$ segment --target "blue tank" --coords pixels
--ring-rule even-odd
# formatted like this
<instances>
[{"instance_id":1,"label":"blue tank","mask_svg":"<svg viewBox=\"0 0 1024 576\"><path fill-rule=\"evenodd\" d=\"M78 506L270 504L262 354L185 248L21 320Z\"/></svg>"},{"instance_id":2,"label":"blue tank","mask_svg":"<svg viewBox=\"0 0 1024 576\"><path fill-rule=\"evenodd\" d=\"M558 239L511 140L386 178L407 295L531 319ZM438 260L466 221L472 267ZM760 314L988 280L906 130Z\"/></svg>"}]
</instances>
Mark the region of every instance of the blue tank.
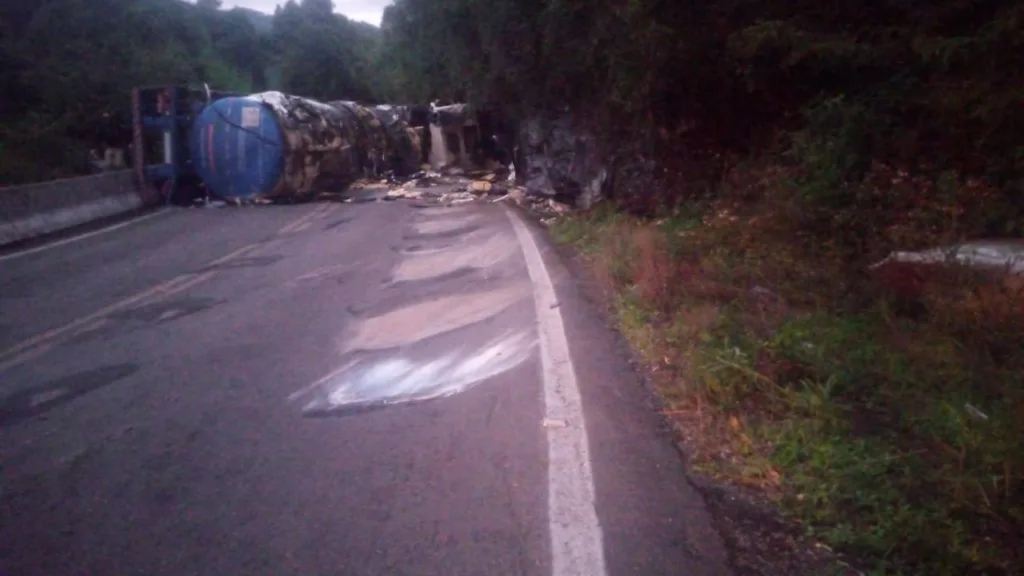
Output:
<instances>
[{"instance_id":1,"label":"blue tank","mask_svg":"<svg viewBox=\"0 0 1024 576\"><path fill-rule=\"evenodd\" d=\"M215 196L230 198L249 198L272 195L281 183L285 166L286 138L273 111L257 100L243 97L229 97L215 101L204 109L194 121L192 136L192 156L196 172Z\"/></svg>"},{"instance_id":2,"label":"blue tank","mask_svg":"<svg viewBox=\"0 0 1024 576\"><path fill-rule=\"evenodd\" d=\"M420 168L420 138L390 107L366 108L353 102L341 101L326 103L273 91L238 97L229 97L214 101L199 114L193 125L191 152L195 170L213 195L228 198L258 198L310 196L320 191L339 192L361 177L382 177L388 170L400 175L413 173Z\"/></svg>"}]
</instances>

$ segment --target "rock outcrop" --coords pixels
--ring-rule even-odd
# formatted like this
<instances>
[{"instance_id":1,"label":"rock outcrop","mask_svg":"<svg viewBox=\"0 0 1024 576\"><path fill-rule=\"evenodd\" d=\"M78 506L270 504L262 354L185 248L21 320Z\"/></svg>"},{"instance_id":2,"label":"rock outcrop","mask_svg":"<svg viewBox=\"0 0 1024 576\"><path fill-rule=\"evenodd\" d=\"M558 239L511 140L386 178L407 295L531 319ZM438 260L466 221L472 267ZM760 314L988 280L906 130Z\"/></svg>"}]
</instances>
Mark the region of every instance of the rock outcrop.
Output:
<instances>
[{"instance_id":1,"label":"rock outcrop","mask_svg":"<svg viewBox=\"0 0 1024 576\"><path fill-rule=\"evenodd\" d=\"M610 160L599 151L597 137L567 117L559 117L552 120L535 118L523 122L520 128L517 156L518 169L521 181L529 194L556 198L580 209L588 209L605 196L610 174Z\"/></svg>"}]
</instances>

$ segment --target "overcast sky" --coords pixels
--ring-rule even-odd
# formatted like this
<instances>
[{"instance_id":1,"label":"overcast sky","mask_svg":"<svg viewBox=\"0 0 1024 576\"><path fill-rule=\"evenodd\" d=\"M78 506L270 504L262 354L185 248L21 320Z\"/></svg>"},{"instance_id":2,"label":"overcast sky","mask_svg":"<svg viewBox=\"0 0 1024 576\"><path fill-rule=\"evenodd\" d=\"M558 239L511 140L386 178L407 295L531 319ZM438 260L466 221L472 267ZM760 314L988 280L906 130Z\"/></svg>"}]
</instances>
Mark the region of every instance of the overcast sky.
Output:
<instances>
[{"instance_id":1,"label":"overcast sky","mask_svg":"<svg viewBox=\"0 0 1024 576\"><path fill-rule=\"evenodd\" d=\"M343 14L351 19L367 22L379 27L384 7L391 4L391 0L333 0L336 12ZM232 8L238 6L250 8L270 14L274 13L275 5L284 4L286 0L224 0L222 4L224 8Z\"/></svg>"}]
</instances>

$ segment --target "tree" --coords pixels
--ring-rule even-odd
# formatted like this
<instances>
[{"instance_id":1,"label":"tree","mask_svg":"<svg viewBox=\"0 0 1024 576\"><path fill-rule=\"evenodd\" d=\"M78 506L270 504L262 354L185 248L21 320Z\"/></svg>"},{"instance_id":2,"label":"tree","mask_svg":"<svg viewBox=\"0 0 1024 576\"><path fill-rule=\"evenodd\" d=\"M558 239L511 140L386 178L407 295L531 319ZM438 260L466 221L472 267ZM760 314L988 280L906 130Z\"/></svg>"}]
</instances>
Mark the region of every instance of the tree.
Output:
<instances>
[{"instance_id":1,"label":"tree","mask_svg":"<svg viewBox=\"0 0 1024 576\"><path fill-rule=\"evenodd\" d=\"M0 185L72 175L86 168L86 150L105 145L125 146L130 138L130 91L133 86L166 83L207 82L219 89L249 91L267 61L261 39L243 13L216 11L217 2L201 2L198 6L175 0L50 0L36 3L4 3L0 9L0 141L5 146L4 160L0 167Z\"/></svg>"},{"instance_id":2,"label":"tree","mask_svg":"<svg viewBox=\"0 0 1024 576\"><path fill-rule=\"evenodd\" d=\"M329 18L334 12L334 4L332 0L301 0L300 7L305 13L313 17L324 18Z\"/></svg>"},{"instance_id":3,"label":"tree","mask_svg":"<svg viewBox=\"0 0 1024 576\"><path fill-rule=\"evenodd\" d=\"M282 86L285 91L323 100L349 99L366 101L375 99L372 59L379 39L379 32L375 27L352 21L343 16L332 13L332 2L320 0L304 0L299 3L289 1L275 12L272 35L275 52L279 55L277 62L283 71Z\"/></svg>"}]
</instances>

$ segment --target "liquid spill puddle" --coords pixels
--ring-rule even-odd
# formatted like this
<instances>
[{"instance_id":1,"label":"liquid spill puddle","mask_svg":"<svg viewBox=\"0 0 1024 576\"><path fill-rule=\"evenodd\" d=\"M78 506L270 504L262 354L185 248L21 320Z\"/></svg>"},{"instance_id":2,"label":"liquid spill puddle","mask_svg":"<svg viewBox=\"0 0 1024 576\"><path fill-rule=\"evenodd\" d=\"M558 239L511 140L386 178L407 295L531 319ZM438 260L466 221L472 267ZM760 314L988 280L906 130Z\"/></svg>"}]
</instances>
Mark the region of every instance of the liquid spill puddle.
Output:
<instances>
[{"instance_id":1,"label":"liquid spill puddle","mask_svg":"<svg viewBox=\"0 0 1024 576\"><path fill-rule=\"evenodd\" d=\"M444 239L433 242L414 243L403 245L400 244L391 246L392 251L404 255L416 256L421 255L434 254L451 250L466 244L470 244L484 241L492 235L485 229L481 228L480 230L462 235L458 237Z\"/></svg>"},{"instance_id":2,"label":"liquid spill puddle","mask_svg":"<svg viewBox=\"0 0 1024 576\"><path fill-rule=\"evenodd\" d=\"M458 230L464 230L470 228L478 229L482 219L479 214L467 214L463 215L449 215L439 218L417 218L413 225L416 233L421 234L443 234Z\"/></svg>"},{"instance_id":3,"label":"liquid spill puddle","mask_svg":"<svg viewBox=\"0 0 1024 576\"><path fill-rule=\"evenodd\" d=\"M301 412L305 416L342 416L356 414L393 405L437 399L465 392L477 384L510 370L529 359L538 341L533 330L509 331L491 340L462 345L439 356L418 358L403 347L383 354L379 353L353 361L291 396L288 400L302 402Z\"/></svg>"},{"instance_id":4,"label":"liquid spill puddle","mask_svg":"<svg viewBox=\"0 0 1024 576\"><path fill-rule=\"evenodd\" d=\"M497 266L517 255L519 250L514 237L503 233L493 235L479 243L472 243L456 246L437 252L422 252L418 254L410 254L397 265L394 271L394 280L399 281L409 281L426 279L448 273L464 267L485 268Z\"/></svg>"},{"instance_id":5,"label":"liquid spill puddle","mask_svg":"<svg viewBox=\"0 0 1024 576\"><path fill-rule=\"evenodd\" d=\"M403 240L412 242L423 241L443 240L448 239L457 238L464 235L473 233L480 229L480 225L470 225L461 227L448 229L440 232L424 233L408 233L403 235Z\"/></svg>"},{"instance_id":6,"label":"liquid spill puddle","mask_svg":"<svg viewBox=\"0 0 1024 576\"><path fill-rule=\"evenodd\" d=\"M479 323L499 315L519 303L524 302L530 297L530 287L525 281L497 289L469 294L455 294L416 303L373 317L362 319L356 327L350 340L351 350L387 350L406 345L410 345L443 334Z\"/></svg>"}]
</instances>

